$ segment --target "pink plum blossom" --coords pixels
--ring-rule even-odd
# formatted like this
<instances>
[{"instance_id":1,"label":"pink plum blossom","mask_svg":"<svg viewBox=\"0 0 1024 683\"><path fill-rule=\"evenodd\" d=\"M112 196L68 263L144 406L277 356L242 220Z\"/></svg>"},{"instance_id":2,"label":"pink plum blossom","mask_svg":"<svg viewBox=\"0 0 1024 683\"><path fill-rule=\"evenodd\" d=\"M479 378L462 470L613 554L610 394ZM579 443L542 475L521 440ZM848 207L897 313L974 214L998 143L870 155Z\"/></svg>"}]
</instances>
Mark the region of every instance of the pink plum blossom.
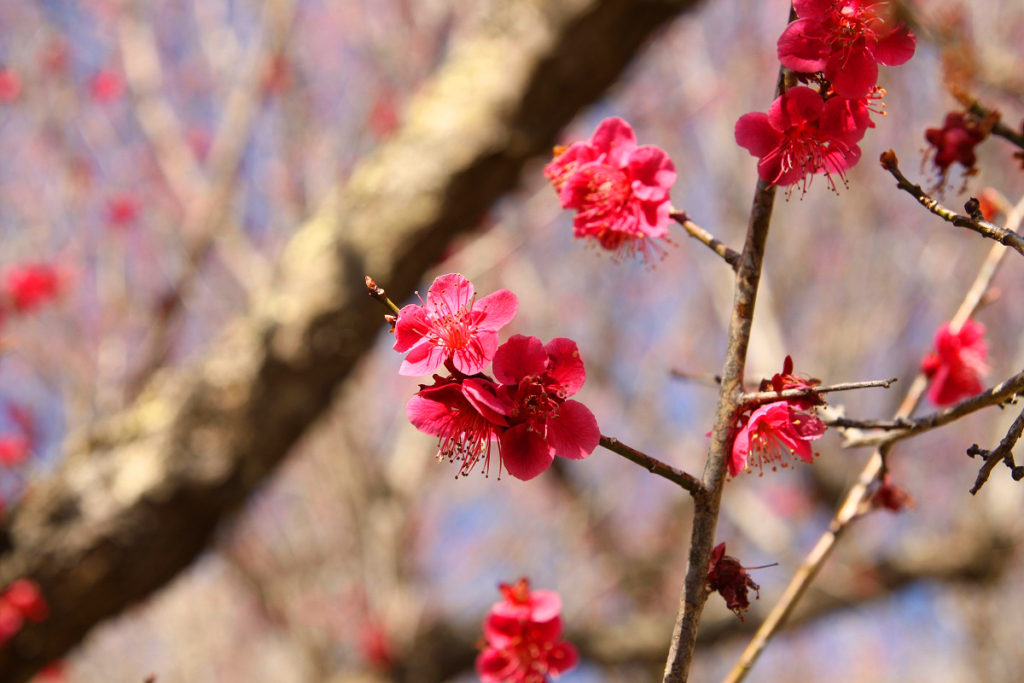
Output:
<instances>
[{"instance_id":1,"label":"pink plum blossom","mask_svg":"<svg viewBox=\"0 0 1024 683\"><path fill-rule=\"evenodd\" d=\"M906 25L891 21L885 10L889 3L870 0L794 0L793 6L798 18L786 28L778 42L778 58L784 66L794 71L808 73L823 72L837 94L849 100L864 97L872 92L877 82L879 65L896 66L907 62L916 50L916 38Z\"/></svg>"},{"instance_id":2,"label":"pink plum blossom","mask_svg":"<svg viewBox=\"0 0 1024 683\"><path fill-rule=\"evenodd\" d=\"M574 222L575 237L596 240L601 247L623 256L641 255L645 261L650 261L653 253L663 253L662 248L651 240L667 238L671 207L669 192L677 177L674 164L663 150L655 146L638 146L635 135L630 125L619 117L603 120L589 141L576 143L566 148L556 148L555 157L543 171L558 193L562 207L577 210Z\"/></svg>"},{"instance_id":3,"label":"pink plum blossom","mask_svg":"<svg viewBox=\"0 0 1024 683\"><path fill-rule=\"evenodd\" d=\"M429 290L426 302L422 305L408 305L401 310L396 323L394 351L409 352L400 369L400 374L410 376L428 375L449 360L459 372L470 375L481 372L491 360L498 345L498 330L510 321L517 311L518 300L510 290L499 290L477 301L473 285L457 272L436 278Z\"/></svg>"},{"instance_id":4,"label":"pink plum blossom","mask_svg":"<svg viewBox=\"0 0 1024 683\"><path fill-rule=\"evenodd\" d=\"M800 403L789 401L778 401L761 406L751 414L734 439L731 456L728 464L730 476L734 477L755 463L761 471L768 464L774 471L778 466L787 467L790 459L794 456L806 462L813 462L813 454L810 443L824 435L826 425L812 413L804 411Z\"/></svg>"},{"instance_id":5,"label":"pink plum blossom","mask_svg":"<svg viewBox=\"0 0 1024 683\"><path fill-rule=\"evenodd\" d=\"M514 584L501 583L499 589L503 596L504 600L494 604L491 609L491 613L508 618L527 618L539 622L546 622L557 617L561 611L561 598L557 592L549 590L535 590L531 591L528 579L522 578Z\"/></svg>"},{"instance_id":6,"label":"pink plum blossom","mask_svg":"<svg viewBox=\"0 0 1024 683\"><path fill-rule=\"evenodd\" d=\"M560 615L560 598L553 591L538 591L531 595L526 579L521 579L513 588L503 583L502 590L506 595L506 600L495 604L485 620L483 628L487 645L476 661L476 671L483 683L545 683L575 666L578 661L577 651L571 644L561 641L563 625ZM509 611L507 588L522 591L521 600L513 611ZM553 602L548 597L533 599L537 593L550 593L557 599ZM529 606L535 603L540 606L535 609Z\"/></svg>"},{"instance_id":7,"label":"pink plum blossom","mask_svg":"<svg viewBox=\"0 0 1024 683\"><path fill-rule=\"evenodd\" d=\"M816 91L806 87L794 87L775 100L767 113L755 112L743 115L736 123L735 136L737 143L759 159L758 172L761 179L773 185L788 186L802 181L806 190L807 176L823 172L831 189L836 190L831 174L836 174L845 182L845 172L858 162L861 152L857 144L871 123L866 102L856 102L835 98L824 101Z\"/></svg>"},{"instance_id":8,"label":"pink plum blossom","mask_svg":"<svg viewBox=\"0 0 1024 683\"><path fill-rule=\"evenodd\" d=\"M535 337L515 335L496 351L493 362L494 375L501 384L497 393L510 427L500 435L502 463L507 471L515 477L524 480L532 479L547 469L555 456L576 459L587 458L599 444L600 434L595 417L583 404L567 398L577 393L584 383L586 374L576 343L569 339L557 338L544 345Z\"/></svg>"},{"instance_id":9,"label":"pink plum blossom","mask_svg":"<svg viewBox=\"0 0 1024 683\"><path fill-rule=\"evenodd\" d=\"M981 378L987 371L985 360L987 356L987 348L984 338L985 326L968 319L955 334L948 323L940 326L935 338L935 351L924 358L921 369L931 380L928 396L932 403L940 406L951 405L962 399L979 394L984 389Z\"/></svg>"}]
</instances>

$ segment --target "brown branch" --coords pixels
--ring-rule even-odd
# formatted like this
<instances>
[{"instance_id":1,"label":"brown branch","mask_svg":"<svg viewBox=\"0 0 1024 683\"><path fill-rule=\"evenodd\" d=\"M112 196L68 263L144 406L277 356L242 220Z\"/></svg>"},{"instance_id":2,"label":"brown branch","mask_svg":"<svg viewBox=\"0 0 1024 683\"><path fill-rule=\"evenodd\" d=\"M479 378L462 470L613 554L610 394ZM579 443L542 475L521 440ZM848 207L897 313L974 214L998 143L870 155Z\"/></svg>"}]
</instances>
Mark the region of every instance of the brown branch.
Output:
<instances>
[{"instance_id":1,"label":"brown branch","mask_svg":"<svg viewBox=\"0 0 1024 683\"><path fill-rule=\"evenodd\" d=\"M1011 128L997 118L992 125L991 134L1001 137L1023 150L1024 150L1024 133L1020 132ZM978 101L971 98L967 98L961 101L967 104L970 112L984 119L986 119L994 115L998 116L998 113L980 104Z\"/></svg>"},{"instance_id":2,"label":"brown branch","mask_svg":"<svg viewBox=\"0 0 1024 683\"><path fill-rule=\"evenodd\" d=\"M781 392L770 391L747 393L741 397L741 403L748 405L754 405L776 401L815 396L821 394L879 387L890 388L893 383L897 382L897 377L887 380L874 380L858 382L842 383L833 385L817 386L804 389L788 389Z\"/></svg>"},{"instance_id":3,"label":"brown branch","mask_svg":"<svg viewBox=\"0 0 1024 683\"><path fill-rule=\"evenodd\" d=\"M878 446L888 444L914 436L948 424L981 409L1006 403L1024 391L1024 371L1014 376L978 395L960 402L950 407L916 419L899 419L886 423L881 422L874 428L891 430L884 434L872 434L853 438L844 443L844 447Z\"/></svg>"},{"instance_id":4,"label":"brown branch","mask_svg":"<svg viewBox=\"0 0 1024 683\"><path fill-rule=\"evenodd\" d=\"M864 510L865 503L870 495L872 485L884 471L886 457L894 444L884 444L875 450L844 499L830 523L806 557L779 599L726 678L724 683L738 683L743 680L773 637L782 629L843 534ZM950 327L954 334L968 320L980 304L1007 252L1006 247L994 244L951 322ZM895 415L896 420L909 418L924 397L928 384L927 376L919 374L911 384ZM1007 218L1005 229L1016 232L1024 218L1024 197Z\"/></svg>"},{"instance_id":5,"label":"brown branch","mask_svg":"<svg viewBox=\"0 0 1024 683\"><path fill-rule=\"evenodd\" d=\"M735 413L740 404L746 358L758 288L775 195L775 188L760 180L757 184L745 244L736 277L736 289L712 441L704 470L703 481L707 494L696 500L686 578L672 637L664 678L665 683L681 683L687 680L701 615L707 598L707 576L718 518Z\"/></svg>"},{"instance_id":6,"label":"brown branch","mask_svg":"<svg viewBox=\"0 0 1024 683\"><path fill-rule=\"evenodd\" d=\"M867 419L861 420L843 417L837 417L833 418L821 417L823 423L830 427L845 429L858 429L863 430L872 429L889 430L904 429L911 426L912 422L905 418L899 418L892 420L875 420Z\"/></svg>"},{"instance_id":7,"label":"brown branch","mask_svg":"<svg viewBox=\"0 0 1024 683\"><path fill-rule=\"evenodd\" d=\"M700 620L707 597L708 572L721 503L722 491L731 444L734 417L744 390L744 374L754 312L776 191L776 187L759 179L756 186L743 249L736 272L736 285L714 428L703 475L706 494L695 501L686 576L673 630L663 679L663 683L684 683L688 678ZM777 96L785 92L787 85L785 68L780 66L775 89ZM789 20L796 20L795 10L790 7Z\"/></svg>"},{"instance_id":8,"label":"brown branch","mask_svg":"<svg viewBox=\"0 0 1024 683\"><path fill-rule=\"evenodd\" d=\"M699 479L683 471L673 467L657 459L647 455L622 443L618 439L601 435L600 444L604 448L622 456L655 474L675 483L696 497L704 495L704 487Z\"/></svg>"},{"instance_id":9,"label":"brown branch","mask_svg":"<svg viewBox=\"0 0 1024 683\"><path fill-rule=\"evenodd\" d=\"M730 248L707 231L692 221L684 211L671 211L670 216L677 222L693 237L708 247L722 258L736 271L739 267L740 253Z\"/></svg>"},{"instance_id":10,"label":"brown branch","mask_svg":"<svg viewBox=\"0 0 1024 683\"><path fill-rule=\"evenodd\" d=\"M881 164L897 181L897 186L914 197L923 206L932 213L958 227L964 228L1009 247L1024 255L1024 238L1012 231L1002 228L983 220L978 220L966 215L956 213L941 204L929 195L918 185L911 183L899 170L897 157L893 151L889 150L881 155Z\"/></svg>"},{"instance_id":11,"label":"brown branch","mask_svg":"<svg viewBox=\"0 0 1024 683\"><path fill-rule=\"evenodd\" d=\"M977 444L972 445L966 452L972 458L979 454L984 460L974 485L970 490L971 495L975 495L987 481L993 469L1002 461L1011 471L1011 475L1016 482L1024 478L1024 466L1016 466L1012 451L1024 431L1024 410L1022 410L1011 426L1007 433L996 448L990 451L979 448Z\"/></svg>"},{"instance_id":12,"label":"brown branch","mask_svg":"<svg viewBox=\"0 0 1024 683\"><path fill-rule=\"evenodd\" d=\"M23 683L46 664L62 656L95 625L158 590L192 562L208 544L219 522L233 512L260 486L331 403L336 390L378 338L380 308L367 295L362 277L369 272L386 282L396 299L409 295L456 235L470 231L495 200L516 186L523 166L532 158L549 152L561 128L610 86L653 33L697 1L582 0L571 3L545 0L504 3L473 38L451 51L451 60L408 106L405 126L356 168L349 179L294 236L284 250L274 288L253 298L254 310L233 320L203 355L189 366L157 374L131 407L87 438L68 441L62 466L53 475L37 479L0 530L0 586L24 575L37 580L51 604L50 619L27 627L0 648L0 683Z\"/></svg>"},{"instance_id":13,"label":"brown branch","mask_svg":"<svg viewBox=\"0 0 1024 683\"><path fill-rule=\"evenodd\" d=\"M673 367L670 371L671 376L678 379L692 382L708 386L717 387L721 385L721 376L716 374L704 373L695 373Z\"/></svg>"}]
</instances>

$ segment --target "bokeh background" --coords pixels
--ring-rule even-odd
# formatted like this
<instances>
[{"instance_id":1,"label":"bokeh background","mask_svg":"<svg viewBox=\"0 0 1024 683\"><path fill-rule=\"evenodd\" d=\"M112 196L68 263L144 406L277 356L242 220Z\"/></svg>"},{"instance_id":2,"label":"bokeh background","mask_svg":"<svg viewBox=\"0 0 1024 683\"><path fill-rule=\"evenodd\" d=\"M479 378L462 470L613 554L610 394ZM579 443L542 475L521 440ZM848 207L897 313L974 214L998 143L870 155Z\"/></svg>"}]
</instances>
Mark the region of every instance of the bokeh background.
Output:
<instances>
[{"instance_id":1,"label":"bokeh background","mask_svg":"<svg viewBox=\"0 0 1024 683\"><path fill-rule=\"evenodd\" d=\"M66 436L126 406L146 375L195 358L270 276L289 236L370 151L401 125L403 108L458 43L508 0L172 0L157 3L0 1L0 265L48 262L60 267L66 286L56 305L6 325L0 371L0 400L30 412L37 428L28 464L0 471L0 495L11 508L39 474L54 470ZM524 576L563 595L568 636L582 648L583 662L565 682L654 680L660 675L685 570L690 500L674 487L606 450L556 468L531 482L474 475L455 481L455 466L435 462L436 442L409 426L403 409L417 382L396 374L401 360L381 319L377 347L338 393L334 406L268 485L227 525L203 558L156 596L95 629L58 674L71 683L174 682L468 681L481 621L501 582ZM922 27L916 56L905 67L882 70L886 112L862 142L863 158L836 196L821 181L777 201L748 366L752 381L778 371L789 353L801 372L832 382L900 377L897 386L835 397L850 417L889 418L942 323L952 316L991 244L939 221L901 193L875 160L894 148L908 176L925 184L935 177L923 160L924 131L957 105L944 88L944 65L967 63L973 91L1014 126L1024 117L1024 7L1015 1L921 1L911 6ZM748 678L752 681L1018 681L1022 668L1022 489L1000 468L976 498L967 494L978 468L964 453L973 442L993 448L1017 413L993 409L897 447L891 473L917 500L904 514L873 513L855 524L805 600L815 609L779 636ZM571 238L571 215L561 210L536 161L473 234L454 245L428 278L459 270L483 293L508 287L520 298L519 314L501 335L571 336L581 347L589 378L578 398L594 410L603 432L693 473L702 469L717 391L699 378L720 372L732 293L731 270L681 231L656 267L615 260ZM741 247L757 164L732 138L737 117L769 106L777 72L775 45L789 7L783 0L711 0L660 34L605 99L578 116L564 140L586 138L606 115L629 119L642 142L667 149L680 171L672 202L735 249ZM739 478L727 486L719 536L745 565L779 564L753 573L762 597L742 623L711 597L692 681L720 680L821 531L870 452L841 449L839 435L828 433L816 464ZM1011 253L978 320L987 326L992 384L1022 368L1024 262ZM968 195L991 187L1015 203L1024 191L1024 178L1007 142L984 142ZM168 290L186 282L182 309L165 332ZM160 332L169 352L152 363L142 350ZM944 199L955 208L965 201L956 172ZM201 242L208 221L226 225L209 246ZM209 252L194 273L188 265L198 245Z\"/></svg>"}]
</instances>

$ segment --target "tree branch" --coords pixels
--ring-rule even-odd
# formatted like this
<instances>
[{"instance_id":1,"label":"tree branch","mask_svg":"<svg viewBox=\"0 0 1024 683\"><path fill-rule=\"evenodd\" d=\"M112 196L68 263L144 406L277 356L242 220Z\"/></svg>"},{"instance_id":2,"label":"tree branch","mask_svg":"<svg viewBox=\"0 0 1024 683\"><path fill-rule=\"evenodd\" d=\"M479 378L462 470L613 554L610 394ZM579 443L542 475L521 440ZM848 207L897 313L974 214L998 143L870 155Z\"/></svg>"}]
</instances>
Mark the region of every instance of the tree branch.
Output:
<instances>
[{"instance_id":1,"label":"tree branch","mask_svg":"<svg viewBox=\"0 0 1024 683\"><path fill-rule=\"evenodd\" d=\"M36 482L1 530L11 542L0 551L0 586L25 575L38 581L53 610L47 622L30 625L0 648L0 683L21 683L76 644L94 625L155 591L190 564L210 540L217 523L243 503L329 405L336 388L374 343L381 323L378 304L367 297L363 276L369 272L387 283L398 300L411 293L454 236L470 230L495 199L514 187L524 163L550 149L561 127L610 85L653 33L680 12L696 6L696 0L545 0L504 3L476 38L456 47L448 64L409 107L405 127L356 169L346 187L336 192L287 245L273 289L253 298L254 311L231 322L205 355L189 367L156 375L132 406L92 434L67 445L65 462L56 474Z\"/></svg>"},{"instance_id":2,"label":"tree branch","mask_svg":"<svg viewBox=\"0 0 1024 683\"><path fill-rule=\"evenodd\" d=\"M915 198L923 206L931 212L958 227L968 229L1011 248L1024 255L1024 238L1014 232L1005 229L983 220L977 220L968 216L954 212L941 204L929 195L918 185L911 183L899 170L897 157L893 151L889 150L881 155L881 164L897 181L897 186Z\"/></svg>"},{"instance_id":3,"label":"tree branch","mask_svg":"<svg viewBox=\"0 0 1024 683\"><path fill-rule=\"evenodd\" d=\"M740 404L747 351L767 237L774 203L775 189L760 179L757 184L745 243L736 278L736 289L712 441L702 478L707 494L696 500L687 572L671 643L664 676L665 683L682 683L687 680L700 619L707 597L707 576L716 530L728 455L731 443L734 415Z\"/></svg>"},{"instance_id":4,"label":"tree branch","mask_svg":"<svg viewBox=\"0 0 1024 683\"><path fill-rule=\"evenodd\" d=\"M724 683L738 683L743 680L773 637L782 629L843 534L861 513L865 502L871 494L871 486L885 469L885 460L893 444L884 444L874 451L829 524L805 559L764 622L757 631L726 678ZM1007 252L1006 247L994 244L951 322L950 327L954 334L972 316L981 302ZM896 420L909 418L924 397L928 384L927 376L919 373L910 386L895 415ZM1024 197L1006 219L1006 230L1016 231L1024 218Z\"/></svg>"},{"instance_id":5,"label":"tree branch","mask_svg":"<svg viewBox=\"0 0 1024 683\"><path fill-rule=\"evenodd\" d=\"M1024 466L1016 466L1012 452L1013 448L1020 439L1024 429L1024 410L1023 409L1011 426L1007 433L996 448L990 451L981 449L975 444L966 452L972 458L979 454L984 460L974 485L970 490L971 495L975 495L987 481L992 471L1000 462L1004 462L1011 471L1014 480L1019 481L1024 478Z\"/></svg>"},{"instance_id":6,"label":"tree branch","mask_svg":"<svg viewBox=\"0 0 1024 683\"><path fill-rule=\"evenodd\" d=\"M960 402L950 407L916 419L899 418L887 423L878 421L874 428L892 430L885 433L854 437L844 442L843 447L879 446L892 443L943 426L981 409L1005 403L1024 391L1024 370L1001 383L978 395Z\"/></svg>"},{"instance_id":7,"label":"tree branch","mask_svg":"<svg viewBox=\"0 0 1024 683\"><path fill-rule=\"evenodd\" d=\"M736 271L739 267L740 253L730 248L701 227L692 221L684 211L671 211L670 216L677 222L693 237L708 247L722 258Z\"/></svg>"},{"instance_id":8,"label":"tree branch","mask_svg":"<svg viewBox=\"0 0 1024 683\"><path fill-rule=\"evenodd\" d=\"M685 472L621 443L618 439L601 435L600 445L606 449L618 454L643 467L652 473L662 477L676 484L696 497L701 496L705 493L704 487L700 480Z\"/></svg>"},{"instance_id":9,"label":"tree branch","mask_svg":"<svg viewBox=\"0 0 1024 683\"><path fill-rule=\"evenodd\" d=\"M842 383L833 385L817 386L804 389L788 389L781 392L769 391L747 393L740 398L742 404L753 405L796 398L811 397L821 394L879 387L888 388L897 381L897 377L887 380L874 380L858 382Z\"/></svg>"}]
</instances>

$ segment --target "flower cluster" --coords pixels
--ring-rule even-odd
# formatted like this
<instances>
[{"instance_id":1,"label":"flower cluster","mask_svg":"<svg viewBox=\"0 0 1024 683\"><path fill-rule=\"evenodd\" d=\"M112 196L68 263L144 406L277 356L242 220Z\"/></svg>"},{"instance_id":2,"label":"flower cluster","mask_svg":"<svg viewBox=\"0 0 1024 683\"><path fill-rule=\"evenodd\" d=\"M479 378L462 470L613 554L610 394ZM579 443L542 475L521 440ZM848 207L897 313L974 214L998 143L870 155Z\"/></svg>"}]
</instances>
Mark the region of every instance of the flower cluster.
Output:
<instances>
[{"instance_id":1,"label":"flower cluster","mask_svg":"<svg viewBox=\"0 0 1024 683\"><path fill-rule=\"evenodd\" d=\"M629 124L620 118L612 117L600 123L590 140L555 149L555 157L543 171L558 194L563 207L577 211L574 221L575 237L596 241L603 248L626 258L639 253L646 263L665 254L663 248L653 240L667 238L671 207L668 193L677 176L674 164L663 150L655 146L638 146L635 134Z\"/></svg>"},{"instance_id":2,"label":"flower cluster","mask_svg":"<svg viewBox=\"0 0 1024 683\"><path fill-rule=\"evenodd\" d=\"M858 143L873 124L870 118L874 101L885 94L877 85L878 64L893 66L905 63L913 56L916 46L915 36L904 24L892 22L885 12L888 3L863 0L794 0L793 6L798 18L787 27L778 41L777 52L782 65L795 72L802 82L816 85L817 89L805 86L791 88L773 103L768 113L749 113L740 118L735 129L737 143L759 159L758 174L769 185L792 186L801 182L804 192L814 174L823 173L831 190L836 191L835 175L845 184L847 170L856 164L860 157Z\"/></svg>"},{"instance_id":3,"label":"flower cluster","mask_svg":"<svg viewBox=\"0 0 1024 683\"><path fill-rule=\"evenodd\" d=\"M759 586L751 579L746 570L736 558L726 555L726 544L723 542L713 548L709 565L707 589L708 593L719 592L726 601L726 606L738 616L743 621L743 612L749 609L750 604L748 591L752 589L758 597Z\"/></svg>"},{"instance_id":4,"label":"flower cluster","mask_svg":"<svg viewBox=\"0 0 1024 683\"><path fill-rule=\"evenodd\" d=\"M823 435L827 427L813 412L815 406L821 404L821 398L813 393L808 396L795 399L780 400L761 405L748 414L741 415L737 434L734 439L728 466L730 476L735 477L755 464L763 475L764 466L769 466L773 471L780 467L787 467L793 456L807 463L813 462L814 455L810 443ZM792 359L787 356L783 372L761 383L761 391L767 391L771 386L777 393L787 389L811 389L819 383L816 379L805 378L794 375Z\"/></svg>"},{"instance_id":5,"label":"flower cluster","mask_svg":"<svg viewBox=\"0 0 1024 683\"><path fill-rule=\"evenodd\" d=\"M476 670L483 683L543 683L574 667L578 660L578 654L572 645L560 640L562 633L561 600L557 592L544 590L530 591L528 579L522 578L515 585L503 584L499 587L505 599L494 604L483 624L486 646L476 660Z\"/></svg>"},{"instance_id":6,"label":"flower cluster","mask_svg":"<svg viewBox=\"0 0 1024 683\"><path fill-rule=\"evenodd\" d=\"M938 406L952 405L962 399L982 393L983 385L980 378L988 371L985 361L987 354L987 347L984 339L985 327L969 319L955 333L948 323L941 325L935 336L935 350L923 359L920 369L930 378L929 399Z\"/></svg>"},{"instance_id":7,"label":"flower cluster","mask_svg":"<svg viewBox=\"0 0 1024 683\"><path fill-rule=\"evenodd\" d=\"M518 302L513 293L503 289L477 301L473 285L457 273L436 278L423 305L408 305L399 312L395 327L395 351L409 352L399 372L406 375L428 375L443 366L449 374L433 376L433 384L423 385L407 406L407 415L416 429L439 438L439 458L460 462L459 475L466 475L482 460L485 475L489 473L492 451L497 452L499 477L502 468L518 479L529 480L548 469L556 456L574 459L586 458L597 446L601 436L594 416L583 404L570 399L582 386L587 375L575 341L557 338L545 345L535 337L516 335L499 347L497 333L516 313ZM481 372L493 362L493 378Z\"/></svg>"},{"instance_id":8,"label":"flower cluster","mask_svg":"<svg viewBox=\"0 0 1024 683\"><path fill-rule=\"evenodd\" d=\"M15 636L22 628L26 621L39 623L49 616L49 608L38 585L30 579L20 579L13 582L0 596L0 646Z\"/></svg>"}]
</instances>

